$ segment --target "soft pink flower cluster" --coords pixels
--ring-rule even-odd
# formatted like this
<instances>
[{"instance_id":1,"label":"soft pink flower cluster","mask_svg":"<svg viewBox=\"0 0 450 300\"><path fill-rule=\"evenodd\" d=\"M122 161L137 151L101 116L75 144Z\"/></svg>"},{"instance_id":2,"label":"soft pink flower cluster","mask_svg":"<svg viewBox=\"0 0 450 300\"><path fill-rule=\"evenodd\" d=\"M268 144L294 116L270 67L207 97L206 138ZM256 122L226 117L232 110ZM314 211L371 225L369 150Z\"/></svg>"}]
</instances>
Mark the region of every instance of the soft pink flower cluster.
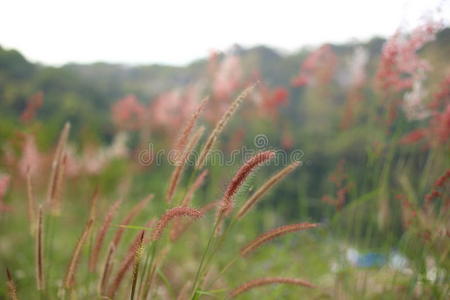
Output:
<instances>
[{"instance_id":1,"label":"soft pink flower cluster","mask_svg":"<svg viewBox=\"0 0 450 300\"><path fill-rule=\"evenodd\" d=\"M300 69L299 73L292 81L292 85L297 87L302 86L319 83L324 84L330 82L336 68L337 62L337 58L330 45L326 44L317 49L309 54L309 55L303 62Z\"/></svg>"},{"instance_id":2,"label":"soft pink flower cluster","mask_svg":"<svg viewBox=\"0 0 450 300\"><path fill-rule=\"evenodd\" d=\"M220 100L228 100L242 85L243 74L240 59L236 54L231 54L226 56L224 60L219 64L217 71L213 75L213 93L214 97Z\"/></svg>"},{"instance_id":3,"label":"soft pink flower cluster","mask_svg":"<svg viewBox=\"0 0 450 300\"><path fill-rule=\"evenodd\" d=\"M135 129L139 128L142 124L145 113L145 108L137 99L134 95L129 95L124 98L116 102L112 107L112 117L114 122L119 128L130 129Z\"/></svg>"},{"instance_id":4,"label":"soft pink flower cluster","mask_svg":"<svg viewBox=\"0 0 450 300\"><path fill-rule=\"evenodd\" d=\"M161 94L150 103L146 105L142 103L133 95L129 95L121 99L114 104L112 108L112 118L117 127L124 130L139 130L148 129L151 127L155 127L167 129L174 129L181 125L192 113L196 107L198 91L197 87L193 86L186 87L188 88L169 91Z\"/></svg>"},{"instance_id":5,"label":"soft pink flower cluster","mask_svg":"<svg viewBox=\"0 0 450 300\"><path fill-rule=\"evenodd\" d=\"M402 138L400 142L403 144L409 144L418 142L426 139L430 147L447 144L450 140L450 102L446 107L444 111L440 112L435 112L433 117L429 120L428 127L424 128L420 128L413 131L408 134Z\"/></svg>"},{"instance_id":6,"label":"soft pink flower cluster","mask_svg":"<svg viewBox=\"0 0 450 300\"><path fill-rule=\"evenodd\" d=\"M382 51L380 63L377 74L377 78L381 88L385 90L400 91L412 88L415 77L422 71L427 71L430 67L426 62L418 56L417 52L427 43L435 38L435 35L440 28L440 24L433 22L429 22L424 25L417 27L409 36L399 31L390 38L386 43Z\"/></svg>"},{"instance_id":7,"label":"soft pink flower cluster","mask_svg":"<svg viewBox=\"0 0 450 300\"><path fill-rule=\"evenodd\" d=\"M19 171L21 175L25 178L27 172L29 172L30 176L33 177L38 174L41 170L44 158L42 154L38 150L34 136L30 134L25 134L25 138L22 150L22 155L18 164Z\"/></svg>"},{"instance_id":8,"label":"soft pink flower cluster","mask_svg":"<svg viewBox=\"0 0 450 300\"><path fill-rule=\"evenodd\" d=\"M274 88L271 88L264 84L260 84L257 89L255 93L255 101L261 110L262 113L266 115L276 116L278 112L279 107L287 104L289 97L289 93L287 89L283 87L279 86Z\"/></svg>"}]
</instances>

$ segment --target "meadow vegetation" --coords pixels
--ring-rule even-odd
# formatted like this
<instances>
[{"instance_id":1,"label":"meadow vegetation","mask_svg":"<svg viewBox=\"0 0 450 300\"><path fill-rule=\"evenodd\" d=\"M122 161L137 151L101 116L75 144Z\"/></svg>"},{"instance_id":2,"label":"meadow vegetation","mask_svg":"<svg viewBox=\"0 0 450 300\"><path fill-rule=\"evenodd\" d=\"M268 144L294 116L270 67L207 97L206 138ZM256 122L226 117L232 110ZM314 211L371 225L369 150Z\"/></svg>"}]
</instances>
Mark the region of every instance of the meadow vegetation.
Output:
<instances>
[{"instance_id":1,"label":"meadow vegetation","mask_svg":"<svg viewBox=\"0 0 450 300\"><path fill-rule=\"evenodd\" d=\"M429 20L412 31L396 33L387 40L374 39L367 43L322 46L285 57L265 47L248 50L237 47L225 55L212 53L209 59L181 68L159 66L131 67L108 65L49 67L30 63L14 50L0 49L0 260L4 275L0 289L0 299L336 299L448 299L450 292L450 61L450 30L440 23Z\"/></svg>"}]
</instances>

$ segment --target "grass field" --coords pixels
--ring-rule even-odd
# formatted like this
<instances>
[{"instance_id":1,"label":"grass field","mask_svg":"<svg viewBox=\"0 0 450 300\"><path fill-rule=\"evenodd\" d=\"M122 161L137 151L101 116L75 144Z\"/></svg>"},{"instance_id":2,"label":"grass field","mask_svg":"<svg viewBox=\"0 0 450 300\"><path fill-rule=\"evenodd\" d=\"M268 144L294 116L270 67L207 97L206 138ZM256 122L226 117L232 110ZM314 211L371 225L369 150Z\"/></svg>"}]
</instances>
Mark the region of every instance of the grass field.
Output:
<instances>
[{"instance_id":1,"label":"grass field","mask_svg":"<svg viewBox=\"0 0 450 300\"><path fill-rule=\"evenodd\" d=\"M298 72L284 85L271 85L261 78L238 74L245 68L236 55L213 57L198 84L176 87L147 103L130 94L111 104L109 122L103 122L104 111L80 108L76 92L65 94L63 102L68 111L75 110L68 118L46 102L58 88L45 92L34 91L20 106L4 100L2 108L5 116L0 122L0 262L5 274L0 285L0 299L287 299L448 299L450 295L450 193L450 74L448 32L441 24L429 22L410 32L394 34L375 55L363 47L351 47L347 50L326 45L303 55ZM9 91L21 88L10 82Z\"/></svg>"}]
</instances>

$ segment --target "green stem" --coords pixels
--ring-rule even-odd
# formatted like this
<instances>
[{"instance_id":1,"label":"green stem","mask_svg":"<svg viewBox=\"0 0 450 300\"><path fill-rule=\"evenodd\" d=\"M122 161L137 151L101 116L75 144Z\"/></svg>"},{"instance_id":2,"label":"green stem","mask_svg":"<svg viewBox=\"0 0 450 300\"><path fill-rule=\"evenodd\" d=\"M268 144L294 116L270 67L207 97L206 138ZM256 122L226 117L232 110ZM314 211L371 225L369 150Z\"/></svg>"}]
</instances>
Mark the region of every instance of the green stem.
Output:
<instances>
[{"instance_id":1,"label":"green stem","mask_svg":"<svg viewBox=\"0 0 450 300\"><path fill-rule=\"evenodd\" d=\"M212 231L211 232L205 251L204 251L198 268L196 273L194 282L193 286L191 299L196 299L197 295L196 291L198 287L199 283L198 283L203 266L204 263L210 248L215 235L215 233L221 221L222 217L218 217L216 221Z\"/></svg>"},{"instance_id":2,"label":"green stem","mask_svg":"<svg viewBox=\"0 0 450 300\"><path fill-rule=\"evenodd\" d=\"M155 262L157 244L158 241L156 241L152 244L151 249L151 255L150 262L148 266L148 275L144 278L144 273L141 283L141 287L139 288L143 288L142 299L146 299L148 294L151 287L151 282L153 275L152 273L153 265Z\"/></svg>"}]
</instances>

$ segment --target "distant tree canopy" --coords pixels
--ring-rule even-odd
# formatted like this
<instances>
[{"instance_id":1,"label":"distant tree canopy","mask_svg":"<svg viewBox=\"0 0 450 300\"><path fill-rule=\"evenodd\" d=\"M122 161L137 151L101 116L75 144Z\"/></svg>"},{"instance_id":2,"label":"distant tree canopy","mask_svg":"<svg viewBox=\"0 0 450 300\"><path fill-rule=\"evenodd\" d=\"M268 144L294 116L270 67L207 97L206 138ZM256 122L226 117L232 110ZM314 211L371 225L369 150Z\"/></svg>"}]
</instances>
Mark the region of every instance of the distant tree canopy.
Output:
<instances>
[{"instance_id":1,"label":"distant tree canopy","mask_svg":"<svg viewBox=\"0 0 450 300\"><path fill-rule=\"evenodd\" d=\"M32 63L17 51L0 47L0 123L8 122L10 128L24 110L29 98L37 92L44 92L44 104L35 117L59 129L67 119L73 123L75 132L91 127L97 128L101 139L111 135L112 127L110 116L111 103L129 94L135 94L140 101L150 101L160 93L195 82L200 78L207 75L208 59L202 59L183 67L166 66L162 65L131 66L103 63L96 63L87 65L75 64L68 64L61 67L53 67ZM289 86L291 78L298 72L299 64L310 52L307 48L291 55L283 55L273 49L263 46L246 49L236 46L234 50L240 57L244 72L255 73L269 85ZM350 43L330 46L340 61L351 54L355 48L361 46L367 49L371 57L368 72L373 73L382 47L385 40L381 38L375 38L365 43ZM437 40L426 47L428 52L433 53L441 59L448 59L450 34L450 29L445 29L438 34ZM302 96L296 90L290 96L296 99Z\"/></svg>"}]
</instances>

